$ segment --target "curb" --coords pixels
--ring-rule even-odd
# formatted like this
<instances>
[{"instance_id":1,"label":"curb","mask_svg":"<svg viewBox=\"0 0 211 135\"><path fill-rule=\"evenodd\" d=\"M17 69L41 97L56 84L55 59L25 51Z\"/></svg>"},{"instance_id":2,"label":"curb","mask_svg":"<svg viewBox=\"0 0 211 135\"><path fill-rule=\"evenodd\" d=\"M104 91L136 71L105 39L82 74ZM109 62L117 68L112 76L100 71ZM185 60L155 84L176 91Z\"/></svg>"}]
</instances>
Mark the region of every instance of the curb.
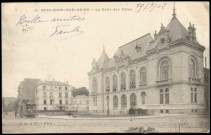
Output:
<instances>
[{"instance_id":1,"label":"curb","mask_svg":"<svg viewBox=\"0 0 211 135\"><path fill-rule=\"evenodd\" d=\"M77 118L72 117L66 118L59 117L45 116L39 116L36 118L45 118L58 119L73 120L127 120L131 118L132 117L128 117L114 118L83 118L75 117ZM170 117L185 116L188 114L182 114L184 115L179 114L181 115L166 115L158 116L160 115L154 116L146 117L148 116L142 117L135 117L135 119L146 119L155 118Z\"/></svg>"}]
</instances>

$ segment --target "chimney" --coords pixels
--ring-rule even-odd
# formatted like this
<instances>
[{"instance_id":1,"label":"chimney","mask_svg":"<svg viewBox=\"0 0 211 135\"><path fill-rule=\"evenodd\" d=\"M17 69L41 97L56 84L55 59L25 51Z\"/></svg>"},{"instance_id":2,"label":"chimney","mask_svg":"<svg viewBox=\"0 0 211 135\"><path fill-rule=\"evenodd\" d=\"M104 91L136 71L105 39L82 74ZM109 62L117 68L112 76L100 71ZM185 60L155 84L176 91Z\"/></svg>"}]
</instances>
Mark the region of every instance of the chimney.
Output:
<instances>
[{"instance_id":1,"label":"chimney","mask_svg":"<svg viewBox=\"0 0 211 135\"><path fill-rule=\"evenodd\" d=\"M196 34L195 30L196 30L194 26L194 23L192 28L193 32L193 40L194 42L197 38L196 39Z\"/></svg>"},{"instance_id":2,"label":"chimney","mask_svg":"<svg viewBox=\"0 0 211 135\"><path fill-rule=\"evenodd\" d=\"M192 41L193 33L193 29L191 25L191 23L189 23L188 32L188 38L191 42Z\"/></svg>"}]
</instances>

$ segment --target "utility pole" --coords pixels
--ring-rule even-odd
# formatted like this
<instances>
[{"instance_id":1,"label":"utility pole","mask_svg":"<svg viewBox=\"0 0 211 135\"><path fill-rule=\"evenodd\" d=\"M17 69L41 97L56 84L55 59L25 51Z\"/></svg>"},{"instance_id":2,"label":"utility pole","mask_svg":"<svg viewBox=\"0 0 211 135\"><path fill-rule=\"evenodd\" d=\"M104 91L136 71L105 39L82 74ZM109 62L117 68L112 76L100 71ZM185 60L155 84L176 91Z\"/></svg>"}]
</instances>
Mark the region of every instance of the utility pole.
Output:
<instances>
[{"instance_id":1,"label":"utility pole","mask_svg":"<svg viewBox=\"0 0 211 135\"><path fill-rule=\"evenodd\" d=\"M54 99L52 100L53 104L53 117L54 115Z\"/></svg>"},{"instance_id":2,"label":"utility pole","mask_svg":"<svg viewBox=\"0 0 211 135\"><path fill-rule=\"evenodd\" d=\"M107 116L111 115L110 114L109 109L109 89L107 92L107 108L108 108L107 112Z\"/></svg>"}]
</instances>

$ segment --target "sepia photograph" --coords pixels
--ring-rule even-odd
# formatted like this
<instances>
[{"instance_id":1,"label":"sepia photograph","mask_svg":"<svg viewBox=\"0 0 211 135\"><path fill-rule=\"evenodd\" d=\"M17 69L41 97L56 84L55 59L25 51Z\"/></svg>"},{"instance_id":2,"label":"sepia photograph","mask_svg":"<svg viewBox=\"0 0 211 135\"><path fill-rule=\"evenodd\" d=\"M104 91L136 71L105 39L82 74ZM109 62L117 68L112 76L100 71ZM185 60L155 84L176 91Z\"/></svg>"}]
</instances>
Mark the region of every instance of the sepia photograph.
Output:
<instances>
[{"instance_id":1,"label":"sepia photograph","mask_svg":"<svg viewBox=\"0 0 211 135\"><path fill-rule=\"evenodd\" d=\"M210 21L209 2L195 1L184 2L174 1L138 1L134 2L33 2L1 3L2 43L2 134L61 133L210 133L210 127Z\"/></svg>"}]
</instances>

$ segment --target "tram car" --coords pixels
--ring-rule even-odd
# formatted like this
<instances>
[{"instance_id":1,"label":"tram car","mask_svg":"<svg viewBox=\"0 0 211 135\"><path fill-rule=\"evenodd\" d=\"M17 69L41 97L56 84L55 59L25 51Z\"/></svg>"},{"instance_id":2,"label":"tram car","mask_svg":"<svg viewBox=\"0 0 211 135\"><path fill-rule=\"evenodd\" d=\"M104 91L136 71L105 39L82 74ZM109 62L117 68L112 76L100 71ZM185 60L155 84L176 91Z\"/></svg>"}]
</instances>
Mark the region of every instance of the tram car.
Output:
<instances>
[{"instance_id":1,"label":"tram car","mask_svg":"<svg viewBox=\"0 0 211 135\"><path fill-rule=\"evenodd\" d=\"M36 105L33 103L27 103L26 105L26 109L25 116L28 117L35 117L36 113L36 107L35 109Z\"/></svg>"}]
</instances>

